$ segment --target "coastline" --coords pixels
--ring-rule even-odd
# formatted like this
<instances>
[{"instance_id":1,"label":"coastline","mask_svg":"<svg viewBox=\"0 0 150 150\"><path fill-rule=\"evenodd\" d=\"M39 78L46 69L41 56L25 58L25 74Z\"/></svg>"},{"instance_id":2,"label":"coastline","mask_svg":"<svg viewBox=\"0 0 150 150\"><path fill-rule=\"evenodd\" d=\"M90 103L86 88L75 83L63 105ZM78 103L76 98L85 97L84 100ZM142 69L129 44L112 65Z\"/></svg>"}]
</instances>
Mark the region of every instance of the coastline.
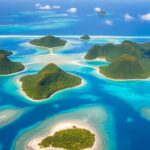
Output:
<instances>
[{"instance_id":1,"label":"coastline","mask_svg":"<svg viewBox=\"0 0 150 150\"><path fill-rule=\"evenodd\" d=\"M96 70L95 72L97 72L95 73L102 77L106 79L108 79L114 81L119 81L117 82L122 81L122 82L129 81L150 81L150 77L145 79L114 79L106 76L100 72L100 68L98 67L99 68L95 67L92 67L88 65L83 65L81 64L83 66L87 66ZM100 59L102 58L98 59L100 58L92 60L87 60L83 58L84 60L85 62L85 60L88 61L93 61L93 62L98 60L99 61L104 62L109 62L105 60L107 59L104 58ZM79 65L80 63L75 63Z\"/></svg>"},{"instance_id":2,"label":"coastline","mask_svg":"<svg viewBox=\"0 0 150 150\"><path fill-rule=\"evenodd\" d=\"M149 80L150 82L150 77L145 79L114 79L106 76L100 72L100 68L96 68L96 74L98 74L104 78L107 79L114 81L123 81L121 82L130 81L148 81Z\"/></svg>"},{"instance_id":3,"label":"coastline","mask_svg":"<svg viewBox=\"0 0 150 150\"><path fill-rule=\"evenodd\" d=\"M97 150L99 143L100 140L98 134L96 132L89 124L74 120L71 120L67 121L58 123L48 131L47 130L47 134L46 132L45 135L38 137L36 137L32 139L28 142L26 144L26 148L29 150L42 150L40 149L49 150L65 150L62 148L63 149L59 148L55 148L51 147L45 148L40 148L40 146L38 145L45 137L54 135L57 131L61 131L61 130L73 128L74 126L78 128L83 128L89 131L94 134L95 134L95 141L93 145L92 150ZM88 149L84 149L87 150L91 150L91 148L86 148Z\"/></svg>"},{"instance_id":4,"label":"coastline","mask_svg":"<svg viewBox=\"0 0 150 150\"><path fill-rule=\"evenodd\" d=\"M98 61L103 62L108 62L104 57L98 58L91 60L85 59L83 55L82 59L85 61L90 62Z\"/></svg>"}]
</instances>

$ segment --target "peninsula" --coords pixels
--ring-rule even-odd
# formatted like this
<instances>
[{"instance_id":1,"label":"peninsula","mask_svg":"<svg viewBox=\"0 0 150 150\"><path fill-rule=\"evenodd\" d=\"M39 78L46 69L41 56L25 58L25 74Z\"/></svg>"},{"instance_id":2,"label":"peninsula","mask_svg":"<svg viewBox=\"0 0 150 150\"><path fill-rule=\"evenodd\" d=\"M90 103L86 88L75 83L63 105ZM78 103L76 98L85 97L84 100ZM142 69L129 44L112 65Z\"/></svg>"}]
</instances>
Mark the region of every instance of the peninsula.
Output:
<instances>
[{"instance_id":1,"label":"peninsula","mask_svg":"<svg viewBox=\"0 0 150 150\"><path fill-rule=\"evenodd\" d=\"M21 63L17 62L13 62L6 57L12 54L12 52L8 51L0 50L0 75L6 75L18 72L23 70L24 68L24 67Z\"/></svg>"},{"instance_id":2,"label":"peninsula","mask_svg":"<svg viewBox=\"0 0 150 150\"><path fill-rule=\"evenodd\" d=\"M68 42L65 40L63 40L57 37L56 37L49 35L44 37L43 37L39 39L35 39L31 41L30 40L30 44L37 46L45 47L50 48L62 46L66 46L64 45Z\"/></svg>"},{"instance_id":3,"label":"peninsula","mask_svg":"<svg viewBox=\"0 0 150 150\"><path fill-rule=\"evenodd\" d=\"M82 150L87 148L91 148L94 144L95 140L95 135L89 131L88 130L74 127L75 128L65 129L60 131L54 132L56 133L52 136L49 136L42 140L40 144L39 142L39 146L42 148L46 148L51 146L55 148L63 148L67 150Z\"/></svg>"},{"instance_id":4,"label":"peninsula","mask_svg":"<svg viewBox=\"0 0 150 150\"><path fill-rule=\"evenodd\" d=\"M39 72L39 73L22 77L20 80L22 83L22 88L24 92L25 92L27 96L35 100L39 100L48 98L50 96L56 92L64 89L67 88L73 87L81 84L81 79L78 77L71 74L65 72L56 65L52 63L51 63L47 65Z\"/></svg>"}]
</instances>

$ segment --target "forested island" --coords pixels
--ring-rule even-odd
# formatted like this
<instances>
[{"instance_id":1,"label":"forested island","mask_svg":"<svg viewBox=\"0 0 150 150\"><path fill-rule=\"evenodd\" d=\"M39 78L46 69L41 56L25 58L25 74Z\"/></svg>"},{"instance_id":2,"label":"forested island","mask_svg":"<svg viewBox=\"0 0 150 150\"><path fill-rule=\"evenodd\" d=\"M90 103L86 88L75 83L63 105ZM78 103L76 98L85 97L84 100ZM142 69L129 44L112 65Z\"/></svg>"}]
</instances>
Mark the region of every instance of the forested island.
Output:
<instances>
[{"instance_id":1,"label":"forested island","mask_svg":"<svg viewBox=\"0 0 150 150\"><path fill-rule=\"evenodd\" d=\"M87 60L93 60L97 58L105 58L106 61L110 62L110 64L106 66L102 66L98 67L101 69L99 71L105 76L114 79L145 79L149 77L150 77L150 57L147 55L149 51L150 47L150 43L144 43L140 44L133 42L129 41L125 41L122 43L117 45L111 44L99 45L95 45L91 48L90 48L88 52L85 56L84 58Z\"/></svg>"},{"instance_id":2,"label":"forested island","mask_svg":"<svg viewBox=\"0 0 150 150\"><path fill-rule=\"evenodd\" d=\"M8 56L12 54L14 54L10 51L0 50L0 75L6 75L18 72L23 70L24 68L24 67L21 63L17 62L13 62L10 60L9 60Z\"/></svg>"},{"instance_id":3,"label":"forested island","mask_svg":"<svg viewBox=\"0 0 150 150\"><path fill-rule=\"evenodd\" d=\"M72 128L70 129L66 129L59 131L56 132L53 136L49 136L42 140L40 144L39 142L39 146L42 148L46 148L51 146L55 148L63 148L67 150L82 150L87 148L91 148L94 144L95 140L95 135L89 131L85 129L76 128Z\"/></svg>"},{"instance_id":4,"label":"forested island","mask_svg":"<svg viewBox=\"0 0 150 150\"><path fill-rule=\"evenodd\" d=\"M39 100L47 98L56 92L64 89L67 88L73 87L81 84L81 79L78 77L71 74L65 72L56 65L52 63L46 65L41 71L36 74L24 76L20 80L22 83L22 88L25 93L31 98L37 100Z\"/></svg>"},{"instance_id":5,"label":"forested island","mask_svg":"<svg viewBox=\"0 0 150 150\"><path fill-rule=\"evenodd\" d=\"M5 50L0 50L0 54L2 54L6 56L9 56L13 54L13 52Z\"/></svg>"},{"instance_id":6,"label":"forested island","mask_svg":"<svg viewBox=\"0 0 150 150\"><path fill-rule=\"evenodd\" d=\"M62 46L66 46L64 45L68 42L65 40L63 40L57 37L56 37L49 35L44 37L43 37L39 39L35 39L31 41L30 40L30 44L37 46L45 47L50 48Z\"/></svg>"},{"instance_id":7,"label":"forested island","mask_svg":"<svg viewBox=\"0 0 150 150\"><path fill-rule=\"evenodd\" d=\"M90 40L91 39L89 35L84 35L79 38L82 40Z\"/></svg>"}]
</instances>

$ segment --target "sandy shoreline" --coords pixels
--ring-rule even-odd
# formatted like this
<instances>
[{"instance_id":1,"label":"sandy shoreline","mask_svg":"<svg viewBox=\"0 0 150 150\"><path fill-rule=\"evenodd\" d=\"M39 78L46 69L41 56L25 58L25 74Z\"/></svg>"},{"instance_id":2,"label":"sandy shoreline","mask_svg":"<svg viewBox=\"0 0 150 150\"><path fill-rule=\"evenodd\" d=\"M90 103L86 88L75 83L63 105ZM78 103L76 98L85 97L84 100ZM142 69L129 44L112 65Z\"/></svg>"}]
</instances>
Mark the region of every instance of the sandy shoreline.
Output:
<instances>
[{"instance_id":1,"label":"sandy shoreline","mask_svg":"<svg viewBox=\"0 0 150 150\"><path fill-rule=\"evenodd\" d=\"M37 136L38 137L31 139L28 143L27 141L26 148L24 149L31 150L42 150L40 149L49 150L63 150L65 149L55 148L50 147L48 148L40 148L38 144L42 141L41 140L48 136L53 135L54 135L55 132L70 128L73 128L74 126L78 128L82 128L86 129L92 133L95 134L95 140L94 144L92 148L92 150L97 150L98 147L100 142L100 139L97 133L96 132L89 124L85 123L75 120L69 120L67 121L58 123L53 126L55 127L53 127L46 133L44 133L46 134L39 137ZM91 150L91 148L86 148L88 149L84 149L87 150Z\"/></svg>"},{"instance_id":2,"label":"sandy shoreline","mask_svg":"<svg viewBox=\"0 0 150 150\"><path fill-rule=\"evenodd\" d=\"M106 76L101 73L100 74L100 70L99 72L100 68L96 68L96 73L103 77L103 78L108 79L114 81L123 81L121 82L130 81L146 81L150 80L150 77L145 79L116 79L110 78Z\"/></svg>"}]
</instances>

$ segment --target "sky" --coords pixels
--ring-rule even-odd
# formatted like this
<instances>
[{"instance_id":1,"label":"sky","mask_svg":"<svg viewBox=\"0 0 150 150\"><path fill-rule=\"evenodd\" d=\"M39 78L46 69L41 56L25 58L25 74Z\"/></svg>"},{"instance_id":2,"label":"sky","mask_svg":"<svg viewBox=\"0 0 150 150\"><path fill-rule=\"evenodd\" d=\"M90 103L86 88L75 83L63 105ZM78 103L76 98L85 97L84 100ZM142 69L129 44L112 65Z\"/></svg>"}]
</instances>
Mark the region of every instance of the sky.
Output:
<instances>
[{"instance_id":1,"label":"sky","mask_svg":"<svg viewBox=\"0 0 150 150\"><path fill-rule=\"evenodd\" d=\"M150 36L150 30L149 28L150 24L150 0L120 0L103 0L0 0L0 11L1 9L0 18L0 24L2 28L0 30L0 34L14 34L19 32L22 34L27 34L31 33L36 34L41 34L42 32L39 28L37 30L36 24L34 28L27 29L27 24L25 28L19 26L23 25L23 21L27 21L24 23L29 23L28 25L43 21L45 26L47 21L47 26L43 32L45 34L45 32L51 32L55 34L64 34L63 30L67 31L67 34L85 34L83 33L98 35L131 35ZM44 20L42 20L35 15L45 16L53 12L58 15L56 19L54 15ZM50 18L56 21L54 25L48 28ZM99 16L96 14L102 11L106 11L106 16ZM15 30L14 28L7 30L9 25L15 25ZM16 16L18 15L18 18L12 17L10 16ZM16 23L19 27L17 31ZM60 18L60 22L58 26L58 24ZM64 25L66 20L66 26ZM38 13L41 12L41 14Z\"/></svg>"}]
</instances>

